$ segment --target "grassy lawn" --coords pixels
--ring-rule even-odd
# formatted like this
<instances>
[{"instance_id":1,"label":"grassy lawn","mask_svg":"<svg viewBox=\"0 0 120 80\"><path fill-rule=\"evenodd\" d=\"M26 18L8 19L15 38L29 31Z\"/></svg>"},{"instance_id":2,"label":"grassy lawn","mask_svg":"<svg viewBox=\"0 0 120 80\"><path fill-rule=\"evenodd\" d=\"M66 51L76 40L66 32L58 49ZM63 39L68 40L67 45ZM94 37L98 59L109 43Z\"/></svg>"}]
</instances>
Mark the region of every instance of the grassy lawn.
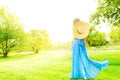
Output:
<instances>
[{"instance_id":1,"label":"grassy lawn","mask_svg":"<svg viewBox=\"0 0 120 80\"><path fill-rule=\"evenodd\" d=\"M62 50L60 51L42 51L38 54L33 54L29 52L25 53L11 53L10 52L9 57L5 58L0 57L0 80L69 80L69 76L71 71L71 51L66 51ZM120 50L88 50L88 54L91 59L98 60L100 61L108 59L110 62L110 64L106 71L101 71L95 80L120 80Z\"/></svg>"}]
</instances>

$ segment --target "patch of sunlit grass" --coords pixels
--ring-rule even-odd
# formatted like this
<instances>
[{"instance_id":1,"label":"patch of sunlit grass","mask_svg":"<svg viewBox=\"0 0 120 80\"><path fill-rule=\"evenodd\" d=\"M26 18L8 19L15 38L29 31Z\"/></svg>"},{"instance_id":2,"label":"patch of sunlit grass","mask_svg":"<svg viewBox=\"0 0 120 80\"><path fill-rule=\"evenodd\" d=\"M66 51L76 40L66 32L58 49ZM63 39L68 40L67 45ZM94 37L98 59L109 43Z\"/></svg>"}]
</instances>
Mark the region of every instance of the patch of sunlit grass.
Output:
<instances>
[{"instance_id":1,"label":"patch of sunlit grass","mask_svg":"<svg viewBox=\"0 0 120 80\"><path fill-rule=\"evenodd\" d=\"M40 53L38 54L29 53L21 54L17 54L11 53L8 58L0 58L0 80L69 80L69 76L71 71L71 51L66 51L62 50L64 51L40 51ZM120 70L120 60L119 55L120 57L120 51L115 50L113 51L109 50L105 50L97 51L89 50L88 53L89 57L94 60L98 60L100 61L108 59L110 61L110 65L108 66L107 70L103 71L101 71L95 80L119 80Z\"/></svg>"}]
</instances>

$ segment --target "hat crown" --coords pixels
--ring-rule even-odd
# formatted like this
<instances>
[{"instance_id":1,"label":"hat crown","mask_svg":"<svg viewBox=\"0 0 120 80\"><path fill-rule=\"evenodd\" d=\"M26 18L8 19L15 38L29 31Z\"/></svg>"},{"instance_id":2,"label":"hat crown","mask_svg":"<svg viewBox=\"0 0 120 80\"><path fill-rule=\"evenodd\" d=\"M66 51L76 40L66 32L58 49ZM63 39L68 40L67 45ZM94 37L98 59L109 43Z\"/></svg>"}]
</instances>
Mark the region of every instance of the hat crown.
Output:
<instances>
[{"instance_id":1,"label":"hat crown","mask_svg":"<svg viewBox=\"0 0 120 80\"><path fill-rule=\"evenodd\" d=\"M75 23L73 27L73 34L75 38L82 39L86 37L87 37L88 33L89 33L88 28L88 27L87 23L86 23L82 21L79 21Z\"/></svg>"},{"instance_id":2,"label":"hat crown","mask_svg":"<svg viewBox=\"0 0 120 80\"><path fill-rule=\"evenodd\" d=\"M78 27L77 30L78 33L81 34L83 33L83 31L82 27Z\"/></svg>"}]
</instances>

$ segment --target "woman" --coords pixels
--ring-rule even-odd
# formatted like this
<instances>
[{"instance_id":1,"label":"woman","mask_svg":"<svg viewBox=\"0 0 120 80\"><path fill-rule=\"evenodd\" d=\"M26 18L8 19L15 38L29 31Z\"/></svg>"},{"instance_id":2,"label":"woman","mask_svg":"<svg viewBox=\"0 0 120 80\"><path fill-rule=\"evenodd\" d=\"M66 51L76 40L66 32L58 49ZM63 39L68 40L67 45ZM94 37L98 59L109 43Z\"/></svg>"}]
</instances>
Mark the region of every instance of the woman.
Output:
<instances>
[{"instance_id":1,"label":"woman","mask_svg":"<svg viewBox=\"0 0 120 80\"><path fill-rule=\"evenodd\" d=\"M98 74L100 70L105 70L107 67L109 63L109 61L108 60L101 62L96 61L92 60L88 57L85 45L85 40L89 32L89 30L88 26L85 22L81 21L77 18L74 20L73 27L73 34L74 38L72 46L72 72L70 78L73 79L71 78L78 79L83 79L85 80L90 79L94 79Z\"/></svg>"}]
</instances>

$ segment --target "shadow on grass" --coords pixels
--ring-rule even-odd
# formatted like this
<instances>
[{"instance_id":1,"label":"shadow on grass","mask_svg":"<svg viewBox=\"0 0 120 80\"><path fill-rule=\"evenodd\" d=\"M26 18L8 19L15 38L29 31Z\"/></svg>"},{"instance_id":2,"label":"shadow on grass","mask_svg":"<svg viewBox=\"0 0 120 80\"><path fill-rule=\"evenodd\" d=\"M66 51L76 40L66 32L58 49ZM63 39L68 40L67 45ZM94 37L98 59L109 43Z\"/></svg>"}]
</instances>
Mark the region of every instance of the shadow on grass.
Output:
<instances>
[{"instance_id":1,"label":"shadow on grass","mask_svg":"<svg viewBox=\"0 0 120 80\"><path fill-rule=\"evenodd\" d=\"M120 63L113 63L111 64L109 65L111 66L120 66Z\"/></svg>"},{"instance_id":2,"label":"shadow on grass","mask_svg":"<svg viewBox=\"0 0 120 80\"><path fill-rule=\"evenodd\" d=\"M77 78L72 78L69 80L96 80L94 79L89 79Z\"/></svg>"},{"instance_id":3,"label":"shadow on grass","mask_svg":"<svg viewBox=\"0 0 120 80\"><path fill-rule=\"evenodd\" d=\"M108 65L113 66L120 66L120 64L119 60L115 60L117 61L110 61L110 64Z\"/></svg>"},{"instance_id":4,"label":"shadow on grass","mask_svg":"<svg viewBox=\"0 0 120 80\"><path fill-rule=\"evenodd\" d=\"M31 57L37 55L33 53L27 53L23 54L19 53L13 53L5 57L1 54L0 55L0 61L12 60L16 60L26 58Z\"/></svg>"}]
</instances>

